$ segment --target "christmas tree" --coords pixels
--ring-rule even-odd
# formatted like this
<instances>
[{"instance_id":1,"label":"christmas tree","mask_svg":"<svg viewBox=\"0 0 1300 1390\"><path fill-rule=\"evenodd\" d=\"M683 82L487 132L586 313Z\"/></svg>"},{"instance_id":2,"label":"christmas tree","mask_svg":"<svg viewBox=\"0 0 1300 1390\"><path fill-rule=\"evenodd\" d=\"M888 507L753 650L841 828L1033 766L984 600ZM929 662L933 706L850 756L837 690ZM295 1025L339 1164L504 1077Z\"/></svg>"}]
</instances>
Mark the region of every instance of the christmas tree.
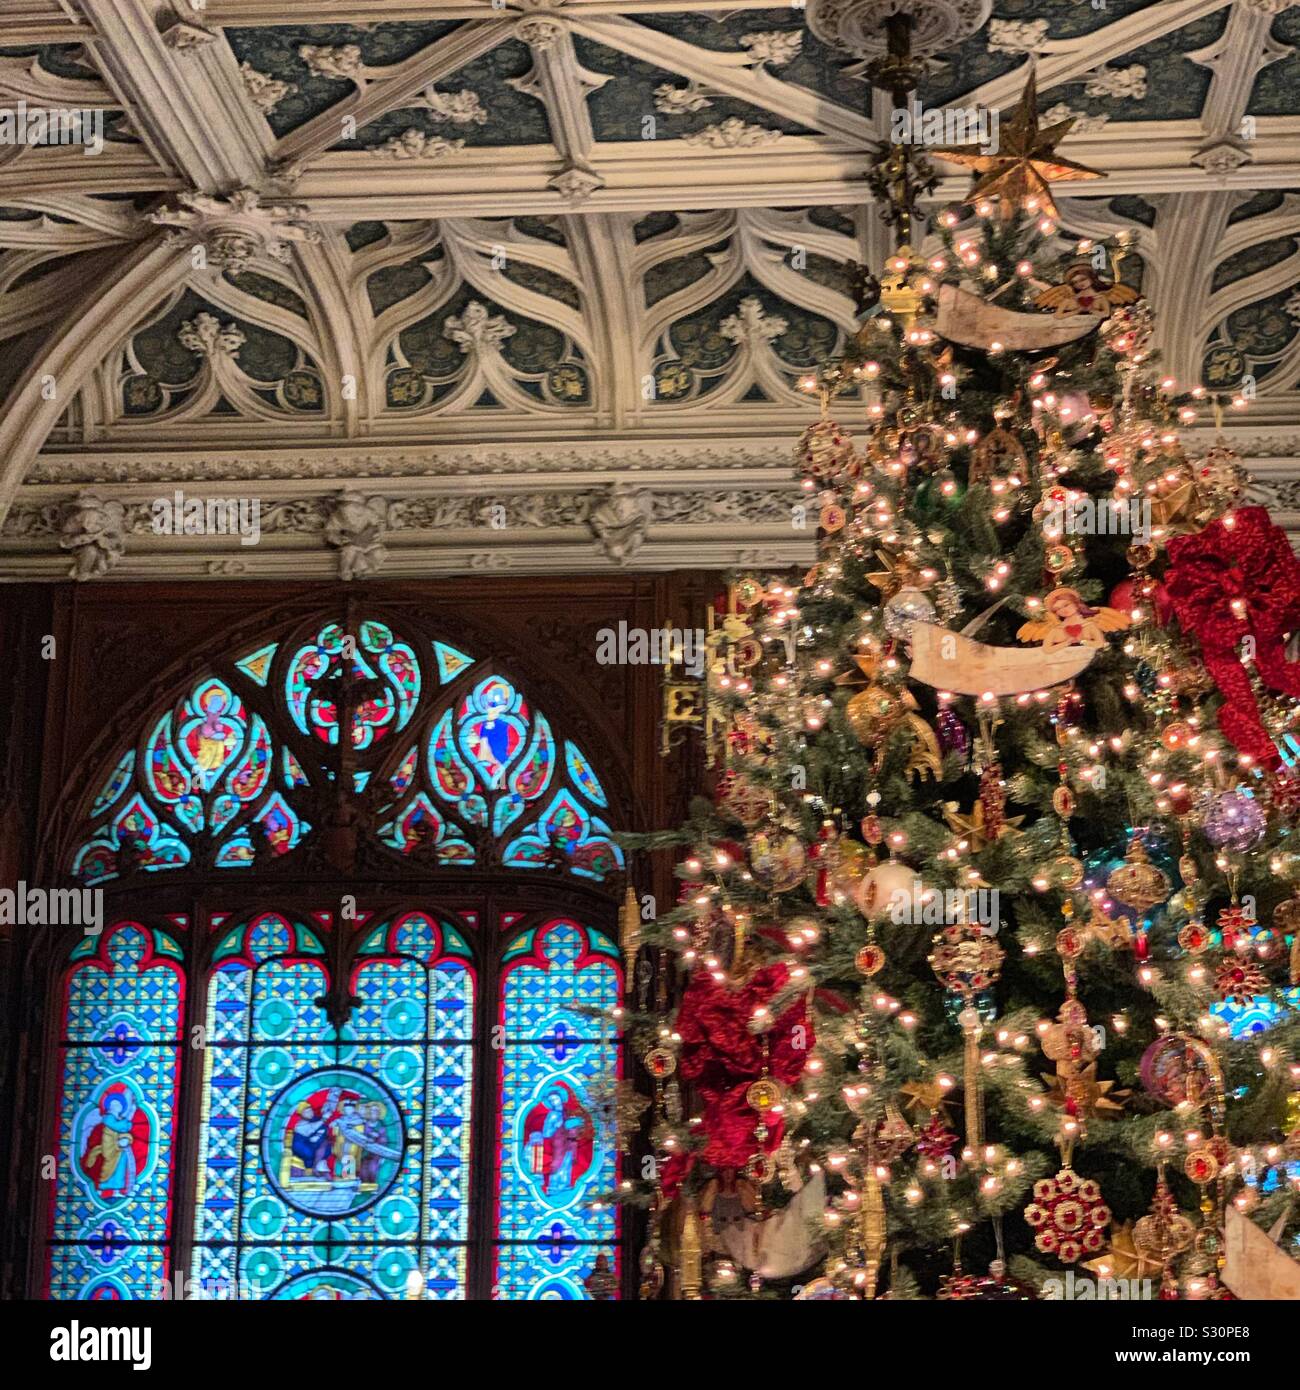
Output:
<instances>
[{"instance_id":1,"label":"christmas tree","mask_svg":"<svg viewBox=\"0 0 1300 1390\"><path fill-rule=\"evenodd\" d=\"M933 186L932 170L908 147L883 150L873 181L899 236L889 264L859 276L863 325L849 351L807 381L822 410L797 443L797 466L819 527L817 561L803 578L740 577L733 587L732 643L718 659L729 706L724 770L686 828L646 842L683 845L680 901L638 937L677 971L672 1007L629 1012L626 1033L654 1082L653 1159L633 1197L649 1209L642 1287L646 1296L1034 1298L1058 1296L1063 1279L1147 1279L1161 1298L1229 1297L1236 1225L1295 1249L1290 1197L1300 1177L1300 858L1295 851L1300 674L1284 647L1300 623L1300 564L1263 509L1243 504L1246 477L1224 445L1190 459L1178 431L1224 405L1161 377L1127 247L1069 239L1051 193L1054 180L1088 174L1053 154L1063 129L1039 129L1032 80L994 157L963 148L937 152L977 170L970 202L939 217L926 256L910 247L917 198Z\"/></svg>"}]
</instances>

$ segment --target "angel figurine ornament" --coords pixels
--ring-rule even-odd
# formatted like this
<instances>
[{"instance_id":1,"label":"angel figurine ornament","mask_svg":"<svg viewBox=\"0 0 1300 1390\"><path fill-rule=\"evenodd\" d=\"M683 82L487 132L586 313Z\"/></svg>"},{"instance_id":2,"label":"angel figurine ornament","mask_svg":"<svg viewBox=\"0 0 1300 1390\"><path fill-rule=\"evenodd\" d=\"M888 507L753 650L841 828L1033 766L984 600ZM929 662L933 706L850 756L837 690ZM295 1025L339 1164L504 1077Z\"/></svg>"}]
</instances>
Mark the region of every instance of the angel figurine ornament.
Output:
<instances>
[{"instance_id":1,"label":"angel figurine ornament","mask_svg":"<svg viewBox=\"0 0 1300 1390\"><path fill-rule=\"evenodd\" d=\"M1136 303L1140 296L1137 291L1127 284L1105 280L1094 267L1090 257L1085 256L1074 259L1066 268L1062 284L1047 287L1034 298L1036 306L1060 316L1091 314L1102 320L1109 318L1115 309Z\"/></svg>"},{"instance_id":2,"label":"angel figurine ornament","mask_svg":"<svg viewBox=\"0 0 1300 1390\"><path fill-rule=\"evenodd\" d=\"M1079 646L1101 649L1107 645L1106 633L1126 629L1130 624L1129 616L1117 610L1106 606L1091 607L1084 602L1076 590L1066 587L1058 587L1050 592L1043 601L1044 619L1026 621L1018 630L1017 637L1024 642L1038 642L1046 652L1062 647Z\"/></svg>"}]
</instances>

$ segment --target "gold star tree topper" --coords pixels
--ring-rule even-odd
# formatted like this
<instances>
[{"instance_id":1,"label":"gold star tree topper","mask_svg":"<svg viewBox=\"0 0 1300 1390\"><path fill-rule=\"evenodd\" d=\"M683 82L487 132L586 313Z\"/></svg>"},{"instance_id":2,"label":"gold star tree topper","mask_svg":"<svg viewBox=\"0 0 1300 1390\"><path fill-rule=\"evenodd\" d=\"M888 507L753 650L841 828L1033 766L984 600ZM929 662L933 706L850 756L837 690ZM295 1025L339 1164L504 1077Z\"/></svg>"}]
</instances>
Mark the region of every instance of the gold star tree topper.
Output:
<instances>
[{"instance_id":1,"label":"gold star tree topper","mask_svg":"<svg viewBox=\"0 0 1300 1390\"><path fill-rule=\"evenodd\" d=\"M934 147L930 153L945 160L972 169L978 177L966 200L995 195L1000 198L1004 217L1035 199L1040 212L1056 220L1058 214L1049 185L1055 182L1075 181L1104 177L1101 172L1057 155L1056 146L1069 134L1075 122L1073 117L1044 128L1040 127L1035 74L1032 68L1019 103L999 121L999 143L995 152L980 143Z\"/></svg>"}]
</instances>

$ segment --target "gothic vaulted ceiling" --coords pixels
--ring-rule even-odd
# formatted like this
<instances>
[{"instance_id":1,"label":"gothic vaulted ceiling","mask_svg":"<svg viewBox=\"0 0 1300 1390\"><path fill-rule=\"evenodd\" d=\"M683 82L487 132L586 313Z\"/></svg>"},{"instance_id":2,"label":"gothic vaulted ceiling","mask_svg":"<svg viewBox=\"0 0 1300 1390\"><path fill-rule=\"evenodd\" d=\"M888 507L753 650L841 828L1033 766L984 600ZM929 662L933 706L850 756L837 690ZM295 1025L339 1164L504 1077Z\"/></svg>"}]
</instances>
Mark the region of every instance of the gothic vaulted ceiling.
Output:
<instances>
[{"instance_id":1,"label":"gothic vaulted ceiling","mask_svg":"<svg viewBox=\"0 0 1300 1390\"><path fill-rule=\"evenodd\" d=\"M65 575L70 506L118 503L126 544L114 575L332 574L340 560L330 522L346 489L370 509L392 573L780 562L800 558L811 539L790 529L790 446L811 411L796 381L854 329L845 264L880 261L888 247L862 179L873 147L888 128L887 102L872 98L855 57L823 40L850 0L776 6L745 0L5 0L0 10L0 108L62 108L102 114L103 147L0 143L0 576ZM924 103L1009 107L1035 60L1042 107L1079 118L1063 152L1110 175L1060 198L1065 231L1079 237L1132 228L1170 372L1224 387L1249 374L1259 398L1232 432L1283 520L1300 520L1300 291L1300 6L1292 0L994 0L986 23L938 55L919 94ZM194 498L258 497L262 538L156 536L150 504L178 488ZM968 186L955 169L935 194L948 201ZM988 0L945 0L981 21Z\"/></svg>"}]
</instances>

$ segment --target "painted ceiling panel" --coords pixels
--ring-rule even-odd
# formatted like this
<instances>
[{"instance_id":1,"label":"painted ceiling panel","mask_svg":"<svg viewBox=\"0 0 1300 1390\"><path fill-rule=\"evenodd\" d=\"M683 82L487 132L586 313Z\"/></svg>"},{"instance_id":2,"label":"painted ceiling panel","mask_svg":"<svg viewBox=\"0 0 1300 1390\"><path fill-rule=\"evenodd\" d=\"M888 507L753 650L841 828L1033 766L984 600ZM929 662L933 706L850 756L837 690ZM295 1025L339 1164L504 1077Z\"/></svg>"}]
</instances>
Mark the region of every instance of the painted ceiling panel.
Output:
<instances>
[{"instance_id":1,"label":"painted ceiling panel","mask_svg":"<svg viewBox=\"0 0 1300 1390\"><path fill-rule=\"evenodd\" d=\"M1300 43L1300 10L1290 9L1277 15L1269 35L1277 44L1292 50L1258 73L1247 110L1249 114L1257 116L1282 116L1295 114L1300 108Z\"/></svg>"},{"instance_id":2,"label":"painted ceiling panel","mask_svg":"<svg viewBox=\"0 0 1300 1390\"><path fill-rule=\"evenodd\" d=\"M736 120L751 130L793 134L809 133L809 128L763 108L726 95L702 89L687 78L578 35L574 43L580 62L593 72L613 77L590 96L588 105L598 141L698 138L727 120Z\"/></svg>"},{"instance_id":3,"label":"painted ceiling panel","mask_svg":"<svg viewBox=\"0 0 1300 1390\"><path fill-rule=\"evenodd\" d=\"M371 25L332 24L257 28L230 27L223 32L237 60L256 72L292 88L267 116L275 135L283 136L332 107L351 93L355 84L346 78L329 74L320 62L303 55L303 48L339 51L351 46L359 50L359 61L367 68L383 68L402 62L459 27L456 22L434 21L423 23L382 23Z\"/></svg>"},{"instance_id":4,"label":"painted ceiling panel","mask_svg":"<svg viewBox=\"0 0 1300 1390\"><path fill-rule=\"evenodd\" d=\"M387 145L411 129L469 146L545 145L552 138L543 103L514 85L527 75L533 63L527 46L517 41L509 40L433 85L433 90L419 106L401 106L358 130L356 140L340 142L334 149L373 149Z\"/></svg>"}]
</instances>

